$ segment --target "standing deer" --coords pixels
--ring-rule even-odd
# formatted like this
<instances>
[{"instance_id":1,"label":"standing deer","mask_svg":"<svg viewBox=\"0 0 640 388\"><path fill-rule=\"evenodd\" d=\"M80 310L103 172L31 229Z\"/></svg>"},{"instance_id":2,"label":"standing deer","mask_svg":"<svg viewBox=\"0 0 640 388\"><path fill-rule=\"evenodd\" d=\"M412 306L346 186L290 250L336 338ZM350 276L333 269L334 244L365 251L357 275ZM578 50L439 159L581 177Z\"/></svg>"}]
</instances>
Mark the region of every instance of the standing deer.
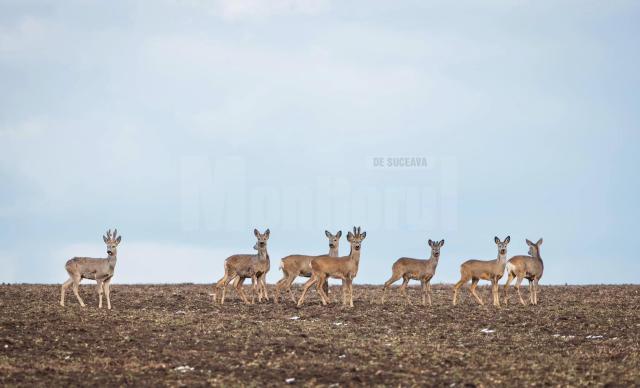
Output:
<instances>
[{"instance_id":1,"label":"standing deer","mask_svg":"<svg viewBox=\"0 0 640 388\"><path fill-rule=\"evenodd\" d=\"M103 237L103 241L107 246L107 258L74 257L66 262L65 268L69 275L69 279L61 286L61 294L60 305L64 307L65 303L65 295L68 287L73 283L73 292L81 306L86 307L78 292L80 283L82 279L87 279L96 280L99 297L99 308L102 308L102 303L103 291L106 296L107 304L107 308L111 310L110 295L110 285L117 260L117 247L121 241L121 236L117 236L117 229L115 229L112 236L110 229Z\"/></svg>"},{"instance_id":2,"label":"standing deer","mask_svg":"<svg viewBox=\"0 0 640 388\"><path fill-rule=\"evenodd\" d=\"M494 240L498 248L498 255L497 259L488 261L476 260L469 260L463 263L460 268L461 278L454 286L453 305L456 305L457 296L460 287L464 285L468 280L472 280L470 288L471 294L475 297L479 304L484 305L483 301L477 294L475 290L480 279L485 280L490 280L492 284L493 306L500 306L498 291L498 282L504 273L506 262L507 246L511 240L508 235L502 243L499 238L495 236Z\"/></svg>"},{"instance_id":3,"label":"standing deer","mask_svg":"<svg viewBox=\"0 0 640 388\"><path fill-rule=\"evenodd\" d=\"M243 290L242 284L246 278L252 278L253 292L251 303L252 305L254 302L256 287L258 291L258 301L261 302L263 295L268 301L268 296L266 284L266 275L270 268L270 260L267 251L267 242L271 232L268 228L263 235L256 229L254 229L254 234L257 239L254 249L258 250L258 254L239 254L230 256L225 260L224 269L224 276L214 285L213 294L214 303L216 304L218 291L222 290L220 303L224 304L227 285L235 279L234 284L234 288L245 304L250 304Z\"/></svg>"},{"instance_id":4,"label":"standing deer","mask_svg":"<svg viewBox=\"0 0 640 388\"><path fill-rule=\"evenodd\" d=\"M411 279L420 280L422 291L422 304L426 306L427 296L429 305L432 305L431 296L431 286L430 282L435 273L440 255L440 249L444 244L444 239L436 243L429 238L428 243L431 248L431 254L430 258L425 260L403 257L397 260L392 267L392 275L390 279L385 282L381 299L381 303L384 303L387 290L392 284L403 277L403 282L400 288L400 292L405 298L406 302L411 303L406 292L406 287Z\"/></svg>"},{"instance_id":5,"label":"standing deer","mask_svg":"<svg viewBox=\"0 0 640 388\"><path fill-rule=\"evenodd\" d=\"M516 280L515 287L521 303L525 306L525 303L520 292L520 284L524 278L529 279L530 295L530 303L536 305L537 303L538 283L543 274L544 266L540 253L540 245L544 242L541 237L535 244L526 238L526 242L529 247L528 256L520 255L512 257L506 264L506 269L508 276L507 282L504 286L504 303L508 305L508 287L515 276Z\"/></svg>"},{"instance_id":6,"label":"standing deer","mask_svg":"<svg viewBox=\"0 0 640 388\"><path fill-rule=\"evenodd\" d=\"M327 304L328 295L324 292L323 285L328 278L333 278L342 279L342 285L343 305L349 304L353 308L353 290L352 283L357 274L359 265L361 244L366 237L366 232L361 233L359 228L354 227L353 233L348 232L347 239L349 241L351 248L349 256L339 257L333 257L326 255L315 258L311 261L312 275L310 279L304 284L302 293L296 306L300 307L303 304L305 296L309 288L315 283L323 305Z\"/></svg>"},{"instance_id":7,"label":"standing deer","mask_svg":"<svg viewBox=\"0 0 640 388\"><path fill-rule=\"evenodd\" d=\"M297 303L291 286L296 277L300 276L309 278L312 275L311 260L320 256L294 255L289 255L281 260L280 268L283 272L283 278L276 283L274 294L274 299L275 303L279 303L280 294L280 290L284 288L288 291L294 303ZM334 235L326 230L325 234L329 241L329 251L328 256L337 257L339 252L339 240L343 232L339 231ZM328 293L328 281L323 286L325 293Z\"/></svg>"}]
</instances>

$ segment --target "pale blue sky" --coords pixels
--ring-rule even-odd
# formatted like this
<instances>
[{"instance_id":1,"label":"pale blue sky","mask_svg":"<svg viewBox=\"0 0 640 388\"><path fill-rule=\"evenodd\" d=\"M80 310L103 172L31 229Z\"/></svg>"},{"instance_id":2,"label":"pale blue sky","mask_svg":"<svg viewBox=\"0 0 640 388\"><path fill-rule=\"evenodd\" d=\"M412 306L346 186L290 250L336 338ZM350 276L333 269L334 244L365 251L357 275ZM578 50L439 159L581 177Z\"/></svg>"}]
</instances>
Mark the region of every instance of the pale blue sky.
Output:
<instances>
[{"instance_id":1,"label":"pale blue sky","mask_svg":"<svg viewBox=\"0 0 640 388\"><path fill-rule=\"evenodd\" d=\"M321 254L328 249L324 232L360 225L367 231L357 283L381 283L389 276L391 264L400 256L427 257L427 238L446 240L434 282L455 282L461 261L471 258L496 258L493 236L512 236L509 254L526 254L525 239L544 237L545 283L637 283L640 266L635 247L640 189L636 170L639 163L640 3L633 1L440 1L355 2L282 0L192 1L0 1L0 282L60 282L65 280L64 262L73 255L103 256L102 232L117 226L123 235L114 282L214 282L221 274L223 260L230 254L252 252L254 227L270 227L271 284L279 278L278 258L291 253ZM373 167L375 157L425 157L428 168ZM348 243L343 239L340 251L348 253Z\"/></svg>"}]
</instances>

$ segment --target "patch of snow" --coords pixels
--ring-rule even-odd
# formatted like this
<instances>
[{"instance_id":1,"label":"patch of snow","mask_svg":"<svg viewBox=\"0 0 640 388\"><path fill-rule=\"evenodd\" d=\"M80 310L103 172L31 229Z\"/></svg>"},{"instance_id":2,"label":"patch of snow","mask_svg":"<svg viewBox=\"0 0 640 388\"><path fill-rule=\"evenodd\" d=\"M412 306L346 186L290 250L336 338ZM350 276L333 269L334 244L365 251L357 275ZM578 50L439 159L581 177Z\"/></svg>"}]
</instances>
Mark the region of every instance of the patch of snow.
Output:
<instances>
[{"instance_id":1,"label":"patch of snow","mask_svg":"<svg viewBox=\"0 0 640 388\"><path fill-rule=\"evenodd\" d=\"M286 384L291 384L295 382L295 378L286 378L285 381Z\"/></svg>"},{"instance_id":2,"label":"patch of snow","mask_svg":"<svg viewBox=\"0 0 640 388\"><path fill-rule=\"evenodd\" d=\"M336 326L346 325L342 322L334 322L333 324Z\"/></svg>"},{"instance_id":3,"label":"patch of snow","mask_svg":"<svg viewBox=\"0 0 640 388\"><path fill-rule=\"evenodd\" d=\"M588 339L600 339L605 338L601 335L589 335L585 337Z\"/></svg>"},{"instance_id":4,"label":"patch of snow","mask_svg":"<svg viewBox=\"0 0 640 388\"><path fill-rule=\"evenodd\" d=\"M487 334L492 333L493 333L496 331L491 329L485 328L481 330L480 331Z\"/></svg>"},{"instance_id":5,"label":"patch of snow","mask_svg":"<svg viewBox=\"0 0 640 388\"><path fill-rule=\"evenodd\" d=\"M185 365L183 366L179 366L173 369L176 371L184 373L187 372L192 371L196 368Z\"/></svg>"},{"instance_id":6,"label":"patch of snow","mask_svg":"<svg viewBox=\"0 0 640 388\"><path fill-rule=\"evenodd\" d=\"M571 335L566 335L554 334L553 337L560 338L564 340L571 339L575 338L575 336Z\"/></svg>"},{"instance_id":7,"label":"patch of snow","mask_svg":"<svg viewBox=\"0 0 640 388\"><path fill-rule=\"evenodd\" d=\"M343 359L347 356L345 354L343 354L337 357L340 359Z\"/></svg>"},{"instance_id":8,"label":"patch of snow","mask_svg":"<svg viewBox=\"0 0 640 388\"><path fill-rule=\"evenodd\" d=\"M186 314L186 312L182 310L177 310L175 314L184 315Z\"/></svg>"},{"instance_id":9,"label":"patch of snow","mask_svg":"<svg viewBox=\"0 0 640 388\"><path fill-rule=\"evenodd\" d=\"M294 316L289 318L291 320L298 320L301 318L298 316Z\"/></svg>"}]
</instances>

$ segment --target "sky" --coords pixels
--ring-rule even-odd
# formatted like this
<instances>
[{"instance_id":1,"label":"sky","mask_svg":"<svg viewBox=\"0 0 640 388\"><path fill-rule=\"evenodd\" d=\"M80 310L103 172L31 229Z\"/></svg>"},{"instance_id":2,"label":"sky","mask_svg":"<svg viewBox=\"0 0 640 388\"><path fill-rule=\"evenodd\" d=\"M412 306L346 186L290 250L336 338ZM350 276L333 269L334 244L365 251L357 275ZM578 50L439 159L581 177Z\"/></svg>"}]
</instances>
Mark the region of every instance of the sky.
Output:
<instances>
[{"instance_id":1,"label":"sky","mask_svg":"<svg viewBox=\"0 0 640 388\"><path fill-rule=\"evenodd\" d=\"M136 1L0 1L0 283L60 283L67 279L63 264L73 256L106 257L102 233L116 227L123 236L113 283L213 283L221 277L226 256L253 252L254 228L271 230L269 284L280 279L279 259L290 254L321 254L329 252L324 230L343 231L340 254L350 252L345 235L355 225L367 230L356 283L382 284L390 275L393 262L400 257L428 258L428 239L445 241L433 283L457 282L460 264L467 259L494 259L498 253L493 238L511 236L508 255L527 254L525 239L545 238L540 251L546 267L541 284L637 283L640 266L635 247L639 212L640 78L640 3L636 1L355 1L303 0Z\"/></svg>"}]
</instances>

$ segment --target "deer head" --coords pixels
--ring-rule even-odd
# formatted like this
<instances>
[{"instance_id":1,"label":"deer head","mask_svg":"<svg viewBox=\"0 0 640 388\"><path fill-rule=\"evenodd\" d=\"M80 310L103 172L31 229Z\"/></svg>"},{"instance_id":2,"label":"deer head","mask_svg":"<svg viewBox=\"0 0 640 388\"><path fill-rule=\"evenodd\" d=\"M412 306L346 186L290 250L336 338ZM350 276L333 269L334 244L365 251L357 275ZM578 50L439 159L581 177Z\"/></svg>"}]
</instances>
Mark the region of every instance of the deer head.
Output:
<instances>
[{"instance_id":1,"label":"deer head","mask_svg":"<svg viewBox=\"0 0 640 388\"><path fill-rule=\"evenodd\" d=\"M256 236L257 240L256 244L254 245L254 249L257 250L266 250L267 244L270 235L270 231L268 228L264 233L260 233L257 229L254 229L254 235Z\"/></svg>"},{"instance_id":2,"label":"deer head","mask_svg":"<svg viewBox=\"0 0 640 388\"><path fill-rule=\"evenodd\" d=\"M431 256L437 258L439 258L440 254L440 249L444 244L444 239L438 242L437 241L435 242L430 239L429 238L428 243L431 248Z\"/></svg>"},{"instance_id":3,"label":"deer head","mask_svg":"<svg viewBox=\"0 0 640 388\"><path fill-rule=\"evenodd\" d=\"M494 241L497 245L500 256L505 256L507 253L507 247L510 241L510 236L507 236L504 241L501 242L499 238L496 236L495 238L494 236Z\"/></svg>"},{"instance_id":4,"label":"deer head","mask_svg":"<svg viewBox=\"0 0 640 388\"><path fill-rule=\"evenodd\" d=\"M535 243L531 242L530 240L526 239L526 242L529 247L529 249L528 254L533 257L539 257L540 253L540 246L543 242L543 241L542 237Z\"/></svg>"},{"instance_id":5,"label":"deer head","mask_svg":"<svg viewBox=\"0 0 640 388\"><path fill-rule=\"evenodd\" d=\"M329 245L331 249L337 248L339 245L339 240L341 237L342 233L343 232L339 231L334 235L330 232L326 230L325 229L325 234L329 241Z\"/></svg>"},{"instance_id":6,"label":"deer head","mask_svg":"<svg viewBox=\"0 0 640 388\"><path fill-rule=\"evenodd\" d=\"M359 251L361 247L361 243L366 237L366 231L362 233L360 232L361 228L359 227L356 228L354 225L353 232L348 232L347 239L348 240L350 244L352 249L356 251Z\"/></svg>"},{"instance_id":7,"label":"deer head","mask_svg":"<svg viewBox=\"0 0 640 388\"><path fill-rule=\"evenodd\" d=\"M117 229L114 229L113 235L110 228L106 233L106 235L103 235L103 240L107 246L107 254L110 256L117 256L117 247L121 241L121 236L117 236Z\"/></svg>"}]
</instances>

